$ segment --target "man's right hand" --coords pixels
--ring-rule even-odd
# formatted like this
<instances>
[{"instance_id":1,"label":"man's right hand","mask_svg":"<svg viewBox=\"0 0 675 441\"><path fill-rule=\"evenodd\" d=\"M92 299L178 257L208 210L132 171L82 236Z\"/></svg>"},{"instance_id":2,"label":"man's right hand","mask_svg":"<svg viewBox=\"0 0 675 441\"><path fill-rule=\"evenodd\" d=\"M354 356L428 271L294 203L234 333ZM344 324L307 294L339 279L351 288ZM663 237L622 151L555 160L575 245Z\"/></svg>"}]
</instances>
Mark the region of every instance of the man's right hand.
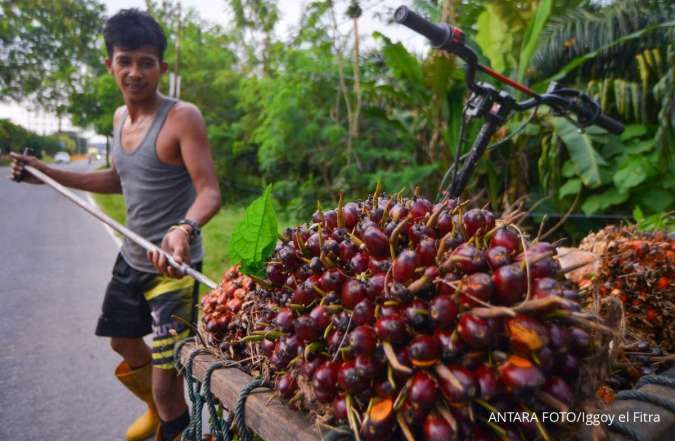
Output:
<instances>
[{"instance_id":1,"label":"man's right hand","mask_svg":"<svg viewBox=\"0 0 675 441\"><path fill-rule=\"evenodd\" d=\"M11 152L10 155L12 157L11 172L10 180L11 179L19 183L19 181L34 184L43 184L43 182L25 170L23 166L29 165L43 172L47 166L40 160L33 156L23 155Z\"/></svg>"}]
</instances>

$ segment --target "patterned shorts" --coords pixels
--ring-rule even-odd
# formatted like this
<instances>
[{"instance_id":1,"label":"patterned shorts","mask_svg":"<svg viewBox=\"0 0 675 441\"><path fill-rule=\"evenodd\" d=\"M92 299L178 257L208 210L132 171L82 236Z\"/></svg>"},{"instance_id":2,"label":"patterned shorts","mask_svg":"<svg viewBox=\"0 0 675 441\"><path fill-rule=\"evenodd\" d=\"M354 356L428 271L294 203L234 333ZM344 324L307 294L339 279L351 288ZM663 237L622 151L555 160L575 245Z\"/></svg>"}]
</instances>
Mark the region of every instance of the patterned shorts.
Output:
<instances>
[{"instance_id":1,"label":"patterned shorts","mask_svg":"<svg viewBox=\"0 0 675 441\"><path fill-rule=\"evenodd\" d=\"M153 366L163 369L174 369L173 353L175 342L191 336L191 330L185 323L172 317L177 316L191 323L195 323L199 284L190 277L176 279L158 274L148 273L132 268L120 254L117 258L113 268L112 277L107 287L102 307L102 313L99 318L95 333L98 336L113 337L138 338L153 333L152 352ZM198 271L202 268L200 262L192 265Z\"/></svg>"}]
</instances>

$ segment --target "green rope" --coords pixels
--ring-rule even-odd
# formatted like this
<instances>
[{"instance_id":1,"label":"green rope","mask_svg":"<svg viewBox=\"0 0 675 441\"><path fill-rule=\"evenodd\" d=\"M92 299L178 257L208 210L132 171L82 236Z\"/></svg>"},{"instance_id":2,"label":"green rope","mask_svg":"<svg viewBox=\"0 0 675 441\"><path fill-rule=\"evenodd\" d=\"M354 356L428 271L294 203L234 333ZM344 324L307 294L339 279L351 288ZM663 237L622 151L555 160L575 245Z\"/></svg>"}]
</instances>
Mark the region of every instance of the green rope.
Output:
<instances>
[{"instance_id":1,"label":"green rope","mask_svg":"<svg viewBox=\"0 0 675 441\"><path fill-rule=\"evenodd\" d=\"M241 389L240 393L235 406L234 418L239 431L239 436L242 441L252 441L252 435L245 423L245 404L249 394L255 389L265 385L264 381L260 378L254 379Z\"/></svg>"},{"instance_id":2,"label":"green rope","mask_svg":"<svg viewBox=\"0 0 675 441\"><path fill-rule=\"evenodd\" d=\"M223 418L218 415L214 401L214 397L211 391L211 381L213 372L219 369L231 367L237 363L229 362L219 362L213 364L207 369L203 385L204 386L203 394L209 412L212 431L211 435L215 437L217 441L233 441L233 435L230 429L230 426L232 422L232 414L228 412L228 418Z\"/></svg>"}]
</instances>

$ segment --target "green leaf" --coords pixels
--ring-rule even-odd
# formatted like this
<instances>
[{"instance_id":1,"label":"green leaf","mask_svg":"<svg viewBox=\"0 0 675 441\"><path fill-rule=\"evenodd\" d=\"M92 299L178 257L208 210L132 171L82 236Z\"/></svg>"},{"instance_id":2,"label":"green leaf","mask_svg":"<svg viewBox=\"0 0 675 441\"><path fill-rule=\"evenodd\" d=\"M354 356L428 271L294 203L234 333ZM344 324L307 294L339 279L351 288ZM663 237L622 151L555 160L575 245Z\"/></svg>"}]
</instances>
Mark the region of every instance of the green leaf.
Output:
<instances>
[{"instance_id":1,"label":"green leaf","mask_svg":"<svg viewBox=\"0 0 675 441\"><path fill-rule=\"evenodd\" d=\"M581 206L582 211L587 214L592 214L603 210L611 206L623 203L628 199L630 193L621 193L617 188L612 188L602 193L593 195L588 197Z\"/></svg>"},{"instance_id":2,"label":"green leaf","mask_svg":"<svg viewBox=\"0 0 675 441\"><path fill-rule=\"evenodd\" d=\"M424 80L423 75L422 66L414 55L410 54L402 43L386 43L382 51L383 58L386 64L391 70L395 77L402 80L406 80L417 85L422 84Z\"/></svg>"},{"instance_id":3,"label":"green leaf","mask_svg":"<svg viewBox=\"0 0 675 441\"><path fill-rule=\"evenodd\" d=\"M630 139L642 136L647 133L647 127L642 124L633 124L625 126L624 131L620 136L621 141L631 140Z\"/></svg>"},{"instance_id":4,"label":"green leaf","mask_svg":"<svg viewBox=\"0 0 675 441\"><path fill-rule=\"evenodd\" d=\"M651 212L655 213L672 209L675 202L675 197L672 192L669 192L660 188L647 188L635 196L640 201L638 202Z\"/></svg>"},{"instance_id":5,"label":"green leaf","mask_svg":"<svg viewBox=\"0 0 675 441\"><path fill-rule=\"evenodd\" d=\"M230 243L229 256L233 264L241 264L241 270L245 273L260 276L264 275L264 263L273 252L277 238L277 218L272 204L271 193L272 188L270 184L265 190L262 196L252 202L246 209L244 218L234 229Z\"/></svg>"},{"instance_id":6,"label":"green leaf","mask_svg":"<svg viewBox=\"0 0 675 441\"><path fill-rule=\"evenodd\" d=\"M577 172L574 164L570 159L563 164L561 173L563 177L570 178L577 175Z\"/></svg>"},{"instance_id":7,"label":"green leaf","mask_svg":"<svg viewBox=\"0 0 675 441\"><path fill-rule=\"evenodd\" d=\"M517 81L523 82L527 68L539 41L540 36L545 24L549 17L552 9L553 1L551 0L543 0L539 5L535 15L528 25L521 49L518 67Z\"/></svg>"},{"instance_id":8,"label":"green leaf","mask_svg":"<svg viewBox=\"0 0 675 441\"><path fill-rule=\"evenodd\" d=\"M490 65L496 70L501 72L504 71L506 66L504 58L504 54L509 53L512 46L512 38L507 25L503 20L499 13L499 8L493 4L488 4L485 10L479 16L476 24L477 30L475 41L480 47L485 56L490 60Z\"/></svg>"},{"instance_id":9,"label":"green leaf","mask_svg":"<svg viewBox=\"0 0 675 441\"><path fill-rule=\"evenodd\" d=\"M639 224L644 220L644 216L642 211L639 206L636 206L633 211L633 217L637 224Z\"/></svg>"},{"instance_id":10,"label":"green leaf","mask_svg":"<svg viewBox=\"0 0 675 441\"><path fill-rule=\"evenodd\" d=\"M575 178L567 181L564 185L559 188L559 197L562 198L569 195L573 195L577 194L580 190L582 186L581 179Z\"/></svg>"},{"instance_id":11,"label":"green leaf","mask_svg":"<svg viewBox=\"0 0 675 441\"><path fill-rule=\"evenodd\" d=\"M613 179L614 185L622 192L626 192L630 189L642 183L647 177L647 175L642 165L642 160L639 158L631 158L624 163L618 171L614 174Z\"/></svg>"},{"instance_id":12,"label":"green leaf","mask_svg":"<svg viewBox=\"0 0 675 441\"><path fill-rule=\"evenodd\" d=\"M655 144L655 140L653 139L642 141L628 146L623 150L627 154L638 154L646 152L652 150Z\"/></svg>"},{"instance_id":13,"label":"green leaf","mask_svg":"<svg viewBox=\"0 0 675 441\"><path fill-rule=\"evenodd\" d=\"M582 181L587 187L594 188L602 184L599 167L606 164L605 160L601 157L593 147L592 143L588 135L580 132L572 123L563 118L553 118L553 123L558 135L566 146L571 158Z\"/></svg>"}]
</instances>

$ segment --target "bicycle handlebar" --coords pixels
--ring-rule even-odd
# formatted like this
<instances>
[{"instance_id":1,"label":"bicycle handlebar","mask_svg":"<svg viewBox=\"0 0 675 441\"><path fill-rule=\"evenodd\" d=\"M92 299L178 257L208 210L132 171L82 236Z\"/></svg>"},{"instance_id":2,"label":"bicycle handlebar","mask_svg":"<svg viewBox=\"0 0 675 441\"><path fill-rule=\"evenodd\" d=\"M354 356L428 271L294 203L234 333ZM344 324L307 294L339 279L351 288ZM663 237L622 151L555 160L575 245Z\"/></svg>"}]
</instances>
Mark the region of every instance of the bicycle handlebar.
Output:
<instances>
[{"instance_id":1,"label":"bicycle handlebar","mask_svg":"<svg viewBox=\"0 0 675 441\"><path fill-rule=\"evenodd\" d=\"M479 69L489 74L501 82L505 82L511 86L530 94L532 98L513 103L513 107L517 110L527 110L543 103L560 113L571 112L576 115L580 125L587 126L593 124L603 128L612 133L619 134L625 129L621 122L603 113L597 103L583 93L569 89L565 89L565 93L546 93L541 95L537 94L526 87L510 79L506 82L503 76L479 64L475 52L464 44L464 34L459 28L444 24L433 24L404 5L396 9L394 16L395 21L428 38L434 48L442 49L452 53L463 59L467 63L467 68L465 80L468 88L476 93L485 93L485 88L475 82L475 70Z\"/></svg>"}]
</instances>

